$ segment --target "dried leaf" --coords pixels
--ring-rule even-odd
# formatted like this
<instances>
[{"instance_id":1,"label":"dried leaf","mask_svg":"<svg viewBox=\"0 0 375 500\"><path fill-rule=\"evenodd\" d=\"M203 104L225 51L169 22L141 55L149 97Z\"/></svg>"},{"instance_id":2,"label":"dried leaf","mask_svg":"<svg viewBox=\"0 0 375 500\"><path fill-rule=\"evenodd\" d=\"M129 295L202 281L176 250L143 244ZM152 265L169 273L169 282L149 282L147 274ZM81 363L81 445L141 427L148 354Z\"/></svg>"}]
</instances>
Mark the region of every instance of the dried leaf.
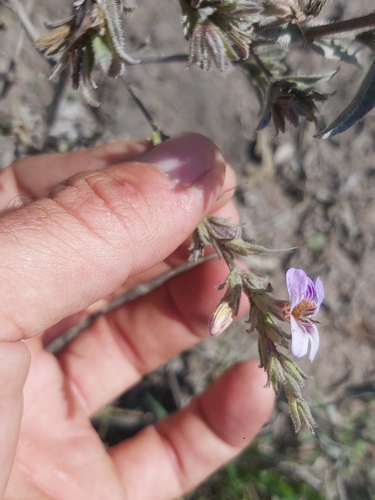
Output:
<instances>
[{"instance_id":1,"label":"dried leaf","mask_svg":"<svg viewBox=\"0 0 375 500\"><path fill-rule=\"evenodd\" d=\"M90 46L89 50L86 50L83 57L82 62L81 70L79 74L79 87L85 100L88 105L95 107L97 107L101 104L92 96L91 88L96 88L95 82L93 82L92 77L92 73L94 66L94 59L92 51Z\"/></svg>"},{"instance_id":2,"label":"dried leaf","mask_svg":"<svg viewBox=\"0 0 375 500\"><path fill-rule=\"evenodd\" d=\"M105 12L108 25L114 49L120 59L124 62L130 65L134 65L139 63L140 61L133 58L126 53L124 49L124 43L122 27L121 27L119 14L118 10L118 6L114 0L103 0L102 3Z\"/></svg>"}]
</instances>

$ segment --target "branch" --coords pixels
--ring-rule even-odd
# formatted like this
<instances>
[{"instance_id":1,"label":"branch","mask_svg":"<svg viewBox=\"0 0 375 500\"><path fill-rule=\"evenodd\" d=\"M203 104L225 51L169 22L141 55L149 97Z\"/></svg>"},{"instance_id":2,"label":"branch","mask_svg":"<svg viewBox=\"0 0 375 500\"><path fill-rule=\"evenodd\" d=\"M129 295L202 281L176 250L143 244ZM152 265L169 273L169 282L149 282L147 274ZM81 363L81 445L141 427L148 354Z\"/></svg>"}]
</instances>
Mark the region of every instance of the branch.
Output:
<instances>
[{"instance_id":1,"label":"branch","mask_svg":"<svg viewBox=\"0 0 375 500\"><path fill-rule=\"evenodd\" d=\"M18 0L7 0L9 7L16 15L21 23L27 34L32 43L37 39L39 35L37 31L31 22L29 16L22 3Z\"/></svg>"},{"instance_id":2,"label":"branch","mask_svg":"<svg viewBox=\"0 0 375 500\"><path fill-rule=\"evenodd\" d=\"M347 20L336 22L329 24L314 26L307 28L304 32L304 37L306 41L310 41L316 38L332 35L338 33L358 30L375 26L375 11L367 15Z\"/></svg>"},{"instance_id":3,"label":"branch","mask_svg":"<svg viewBox=\"0 0 375 500\"><path fill-rule=\"evenodd\" d=\"M76 338L82 331L86 329L97 319L101 316L117 308L135 300L149 293L158 288L172 278L201 264L207 261L219 257L215 254L211 254L192 262L187 262L160 275L146 283L143 283L129 290L113 300L103 308L95 313L89 316L79 324L71 328L63 334L45 346L46 350L54 354L58 353Z\"/></svg>"}]
</instances>

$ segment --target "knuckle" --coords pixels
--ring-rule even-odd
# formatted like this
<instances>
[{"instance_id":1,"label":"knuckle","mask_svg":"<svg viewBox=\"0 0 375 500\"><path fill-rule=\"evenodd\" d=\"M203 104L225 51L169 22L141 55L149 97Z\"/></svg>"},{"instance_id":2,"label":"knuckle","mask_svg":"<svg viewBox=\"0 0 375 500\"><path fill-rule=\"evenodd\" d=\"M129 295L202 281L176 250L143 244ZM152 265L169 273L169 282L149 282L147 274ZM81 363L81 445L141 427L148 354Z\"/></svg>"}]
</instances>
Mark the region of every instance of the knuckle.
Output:
<instances>
[{"instance_id":1,"label":"knuckle","mask_svg":"<svg viewBox=\"0 0 375 500\"><path fill-rule=\"evenodd\" d=\"M53 200L88 229L103 236L120 232L123 238L123 231L128 235L135 225L144 225L143 230L147 230L146 220L152 213L146 199L146 195L139 187L136 182L132 182L103 171L77 174L66 182L64 188L54 193Z\"/></svg>"}]
</instances>

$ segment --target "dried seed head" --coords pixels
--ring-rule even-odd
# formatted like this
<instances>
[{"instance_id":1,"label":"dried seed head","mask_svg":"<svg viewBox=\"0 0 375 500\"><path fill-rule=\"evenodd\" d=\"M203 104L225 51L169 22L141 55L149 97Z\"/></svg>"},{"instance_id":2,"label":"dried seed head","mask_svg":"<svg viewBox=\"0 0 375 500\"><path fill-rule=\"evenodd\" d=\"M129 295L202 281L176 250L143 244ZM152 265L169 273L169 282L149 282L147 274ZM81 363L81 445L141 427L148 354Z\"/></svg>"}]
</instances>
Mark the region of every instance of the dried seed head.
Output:
<instances>
[{"instance_id":1,"label":"dried seed head","mask_svg":"<svg viewBox=\"0 0 375 500\"><path fill-rule=\"evenodd\" d=\"M63 71L70 61L72 68L72 82L73 88L81 90L86 101L90 104L95 106L99 105L91 95L91 89L97 88L92 75L94 68L98 65L108 77L115 78L123 73L126 64L132 65L138 62L125 52L120 15L122 7L118 0L76 0L73 4L73 14L68 18L46 26L54 30L49 34L41 37L35 41L36 48L46 56L57 56L57 62L49 77L52 78Z\"/></svg>"}]
</instances>

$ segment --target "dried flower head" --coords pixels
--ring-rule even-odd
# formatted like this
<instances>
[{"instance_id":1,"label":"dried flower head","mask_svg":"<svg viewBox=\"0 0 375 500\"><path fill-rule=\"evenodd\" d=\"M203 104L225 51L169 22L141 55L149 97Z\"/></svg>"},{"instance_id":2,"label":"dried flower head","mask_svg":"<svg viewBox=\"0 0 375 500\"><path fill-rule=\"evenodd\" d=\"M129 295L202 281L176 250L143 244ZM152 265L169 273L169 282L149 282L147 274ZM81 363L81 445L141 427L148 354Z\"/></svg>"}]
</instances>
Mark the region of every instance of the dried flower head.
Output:
<instances>
[{"instance_id":1,"label":"dried flower head","mask_svg":"<svg viewBox=\"0 0 375 500\"><path fill-rule=\"evenodd\" d=\"M221 72L228 68L230 60L245 59L249 56L249 46L251 39L252 25L258 18L259 2L247 0L180 0L183 12L183 18L184 32L186 39L190 41L190 52L189 65L195 63L203 69L210 70L213 61Z\"/></svg>"},{"instance_id":2,"label":"dried flower head","mask_svg":"<svg viewBox=\"0 0 375 500\"><path fill-rule=\"evenodd\" d=\"M89 104L96 106L99 105L92 96L89 88L97 88L92 76L96 63L108 77L115 78L123 73L126 64L134 65L138 62L125 52L120 16L121 10L125 9L119 0L76 0L73 4L73 11L71 16L55 23L46 24L47 28L54 30L49 34L38 38L35 42L36 48L47 57L57 56L57 62L49 78L61 73L70 61L72 68L72 85L74 89L80 89Z\"/></svg>"},{"instance_id":3,"label":"dried flower head","mask_svg":"<svg viewBox=\"0 0 375 500\"><path fill-rule=\"evenodd\" d=\"M284 134L287 121L296 127L298 126L300 116L304 117L307 121L317 123L316 114L318 110L315 104L315 101L321 102L326 100L326 96L317 92L312 88L302 88L295 82L285 79L274 82L270 87L263 115L257 127L257 131L261 130L267 126L272 118L275 128L276 134L280 131Z\"/></svg>"},{"instance_id":4,"label":"dried flower head","mask_svg":"<svg viewBox=\"0 0 375 500\"><path fill-rule=\"evenodd\" d=\"M328 0L263 0L263 15L283 20L287 20L294 21L298 23L302 23L319 15L327 1Z\"/></svg>"}]
</instances>

